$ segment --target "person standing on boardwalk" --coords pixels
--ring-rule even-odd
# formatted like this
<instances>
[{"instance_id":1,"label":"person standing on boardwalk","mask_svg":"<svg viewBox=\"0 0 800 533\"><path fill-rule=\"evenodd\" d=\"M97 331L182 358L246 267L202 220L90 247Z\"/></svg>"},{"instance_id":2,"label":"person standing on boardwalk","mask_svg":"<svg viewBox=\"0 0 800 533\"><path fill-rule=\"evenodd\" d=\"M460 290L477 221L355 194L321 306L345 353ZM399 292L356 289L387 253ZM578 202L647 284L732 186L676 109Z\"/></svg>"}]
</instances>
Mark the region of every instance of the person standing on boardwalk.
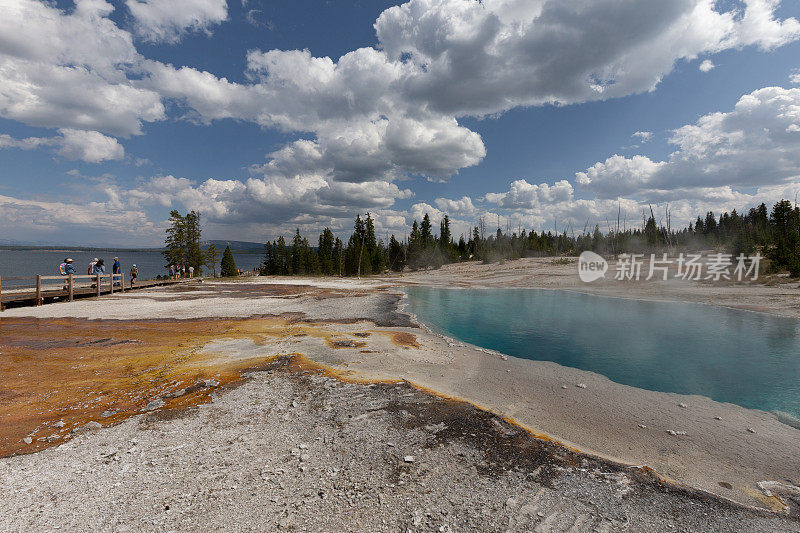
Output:
<instances>
[{"instance_id":1,"label":"person standing on boardwalk","mask_svg":"<svg viewBox=\"0 0 800 533\"><path fill-rule=\"evenodd\" d=\"M188 270L189 274L189 278L193 278L194 274L194 268L193 266L189 266Z\"/></svg>"},{"instance_id":2,"label":"person standing on boardwalk","mask_svg":"<svg viewBox=\"0 0 800 533\"><path fill-rule=\"evenodd\" d=\"M138 277L138 269L136 265L137 264L133 264L131 268L130 273L131 287L133 287Z\"/></svg>"},{"instance_id":3,"label":"person standing on boardwalk","mask_svg":"<svg viewBox=\"0 0 800 533\"><path fill-rule=\"evenodd\" d=\"M89 271L89 275L95 276L105 274L104 260L95 258L90 265ZM92 288L98 287L96 283L93 283Z\"/></svg>"},{"instance_id":4,"label":"person standing on boardwalk","mask_svg":"<svg viewBox=\"0 0 800 533\"><path fill-rule=\"evenodd\" d=\"M112 266L112 274L116 276L117 275L121 275L122 273L121 268L121 264L118 257L114 257L114 262ZM119 286L120 282L115 281L114 284L115 286Z\"/></svg>"},{"instance_id":5,"label":"person standing on boardwalk","mask_svg":"<svg viewBox=\"0 0 800 533\"><path fill-rule=\"evenodd\" d=\"M175 275L175 267L174 265L170 265L169 268L169 279L172 280L174 279Z\"/></svg>"},{"instance_id":6,"label":"person standing on boardwalk","mask_svg":"<svg viewBox=\"0 0 800 533\"><path fill-rule=\"evenodd\" d=\"M77 273L76 269L71 258L65 258L63 263L59 265L59 270L61 275L66 277ZM68 281L65 280L64 290L68 290Z\"/></svg>"}]
</instances>

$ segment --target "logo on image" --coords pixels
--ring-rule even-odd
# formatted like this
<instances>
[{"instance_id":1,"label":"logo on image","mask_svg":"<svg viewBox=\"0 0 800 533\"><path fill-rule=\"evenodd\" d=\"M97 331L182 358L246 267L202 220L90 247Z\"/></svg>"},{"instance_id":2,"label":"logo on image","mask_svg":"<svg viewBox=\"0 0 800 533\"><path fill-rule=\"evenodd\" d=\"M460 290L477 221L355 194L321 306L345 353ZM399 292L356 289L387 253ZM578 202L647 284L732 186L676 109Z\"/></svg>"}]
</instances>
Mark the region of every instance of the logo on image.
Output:
<instances>
[{"instance_id":1,"label":"logo on image","mask_svg":"<svg viewBox=\"0 0 800 533\"><path fill-rule=\"evenodd\" d=\"M588 283L604 277L608 269L608 263L602 256L590 251L585 251L580 254L578 261L578 266L579 276L582 281Z\"/></svg>"}]
</instances>

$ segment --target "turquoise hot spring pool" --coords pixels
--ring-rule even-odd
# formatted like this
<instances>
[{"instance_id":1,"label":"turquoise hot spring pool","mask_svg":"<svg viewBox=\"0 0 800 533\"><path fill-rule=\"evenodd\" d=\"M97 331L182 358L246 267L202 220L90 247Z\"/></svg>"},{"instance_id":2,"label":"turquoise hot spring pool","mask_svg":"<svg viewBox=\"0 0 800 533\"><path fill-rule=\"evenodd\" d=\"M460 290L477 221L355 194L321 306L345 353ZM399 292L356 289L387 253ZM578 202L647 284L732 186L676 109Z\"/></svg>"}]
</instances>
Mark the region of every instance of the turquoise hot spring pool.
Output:
<instances>
[{"instance_id":1,"label":"turquoise hot spring pool","mask_svg":"<svg viewBox=\"0 0 800 533\"><path fill-rule=\"evenodd\" d=\"M800 320L700 304L633 300L595 296L567 291L531 289L476 289L470 290L412 287L407 289L409 310L434 330L459 340L521 358L548 361L601 374L616 382L649 390L706 396L718 401L781 414L790 420L800 419Z\"/></svg>"}]
</instances>

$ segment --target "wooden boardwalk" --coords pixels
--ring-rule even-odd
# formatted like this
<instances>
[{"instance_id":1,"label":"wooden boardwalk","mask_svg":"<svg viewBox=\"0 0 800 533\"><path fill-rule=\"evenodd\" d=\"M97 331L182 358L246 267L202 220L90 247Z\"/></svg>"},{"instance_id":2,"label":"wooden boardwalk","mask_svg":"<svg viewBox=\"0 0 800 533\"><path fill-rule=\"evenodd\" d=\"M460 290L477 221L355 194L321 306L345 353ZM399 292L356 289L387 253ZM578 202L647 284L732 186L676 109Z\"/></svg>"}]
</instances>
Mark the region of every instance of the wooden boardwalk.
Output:
<instances>
[{"instance_id":1,"label":"wooden boardwalk","mask_svg":"<svg viewBox=\"0 0 800 533\"><path fill-rule=\"evenodd\" d=\"M3 278L0 278L0 311L10 307L34 306L57 302L69 301L80 298L98 297L115 293L154 287L179 284L186 281L194 281L189 279L177 280L160 280L138 281L133 285L125 281L121 275L114 275L106 274L97 279L97 276L73 276L71 284L68 277L54 276L37 276L33 278L25 278L25 280L36 280L36 285L32 287L22 287L8 288L4 291L2 285ZM42 284L48 282L57 282L49 286ZM11 278L17 282L22 278Z\"/></svg>"}]
</instances>

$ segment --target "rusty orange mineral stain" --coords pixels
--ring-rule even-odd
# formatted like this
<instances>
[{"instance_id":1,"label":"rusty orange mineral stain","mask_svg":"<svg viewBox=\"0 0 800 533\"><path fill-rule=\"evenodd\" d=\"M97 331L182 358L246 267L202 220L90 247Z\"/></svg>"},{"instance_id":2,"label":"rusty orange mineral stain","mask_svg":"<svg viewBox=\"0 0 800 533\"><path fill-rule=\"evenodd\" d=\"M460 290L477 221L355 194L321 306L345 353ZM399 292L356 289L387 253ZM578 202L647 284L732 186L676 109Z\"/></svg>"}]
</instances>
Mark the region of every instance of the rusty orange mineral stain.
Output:
<instances>
[{"instance_id":1,"label":"rusty orange mineral stain","mask_svg":"<svg viewBox=\"0 0 800 533\"><path fill-rule=\"evenodd\" d=\"M313 336L329 341L337 335L316 325L298 324L282 318L262 319L153 321L110 321L71 319L47 320L21 318L17 319L0 319L0 456L31 452L63 442L73 430L93 421L105 425L116 423L142 411L145 407L163 404L162 409L180 409L206 402L217 388L241 378L242 371L264 364L272 358L269 342L300 336ZM238 356L205 345L219 339L251 339L256 346L264 346L263 354Z\"/></svg>"},{"instance_id":2,"label":"rusty orange mineral stain","mask_svg":"<svg viewBox=\"0 0 800 533\"><path fill-rule=\"evenodd\" d=\"M770 492L769 495L762 490L745 486L737 487L751 497L761 502L770 510L778 512L786 512L789 508L780 496Z\"/></svg>"},{"instance_id":3,"label":"rusty orange mineral stain","mask_svg":"<svg viewBox=\"0 0 800 533\"><path fill-rule=\"evenodd\" d=\"M417 349L421 347L420 346L417 341L417 338L413 334L405 332L392 332L391 335L392 342L396 345L400 347L407 348L413 348Z\"/></svg>"}]
</instances>

